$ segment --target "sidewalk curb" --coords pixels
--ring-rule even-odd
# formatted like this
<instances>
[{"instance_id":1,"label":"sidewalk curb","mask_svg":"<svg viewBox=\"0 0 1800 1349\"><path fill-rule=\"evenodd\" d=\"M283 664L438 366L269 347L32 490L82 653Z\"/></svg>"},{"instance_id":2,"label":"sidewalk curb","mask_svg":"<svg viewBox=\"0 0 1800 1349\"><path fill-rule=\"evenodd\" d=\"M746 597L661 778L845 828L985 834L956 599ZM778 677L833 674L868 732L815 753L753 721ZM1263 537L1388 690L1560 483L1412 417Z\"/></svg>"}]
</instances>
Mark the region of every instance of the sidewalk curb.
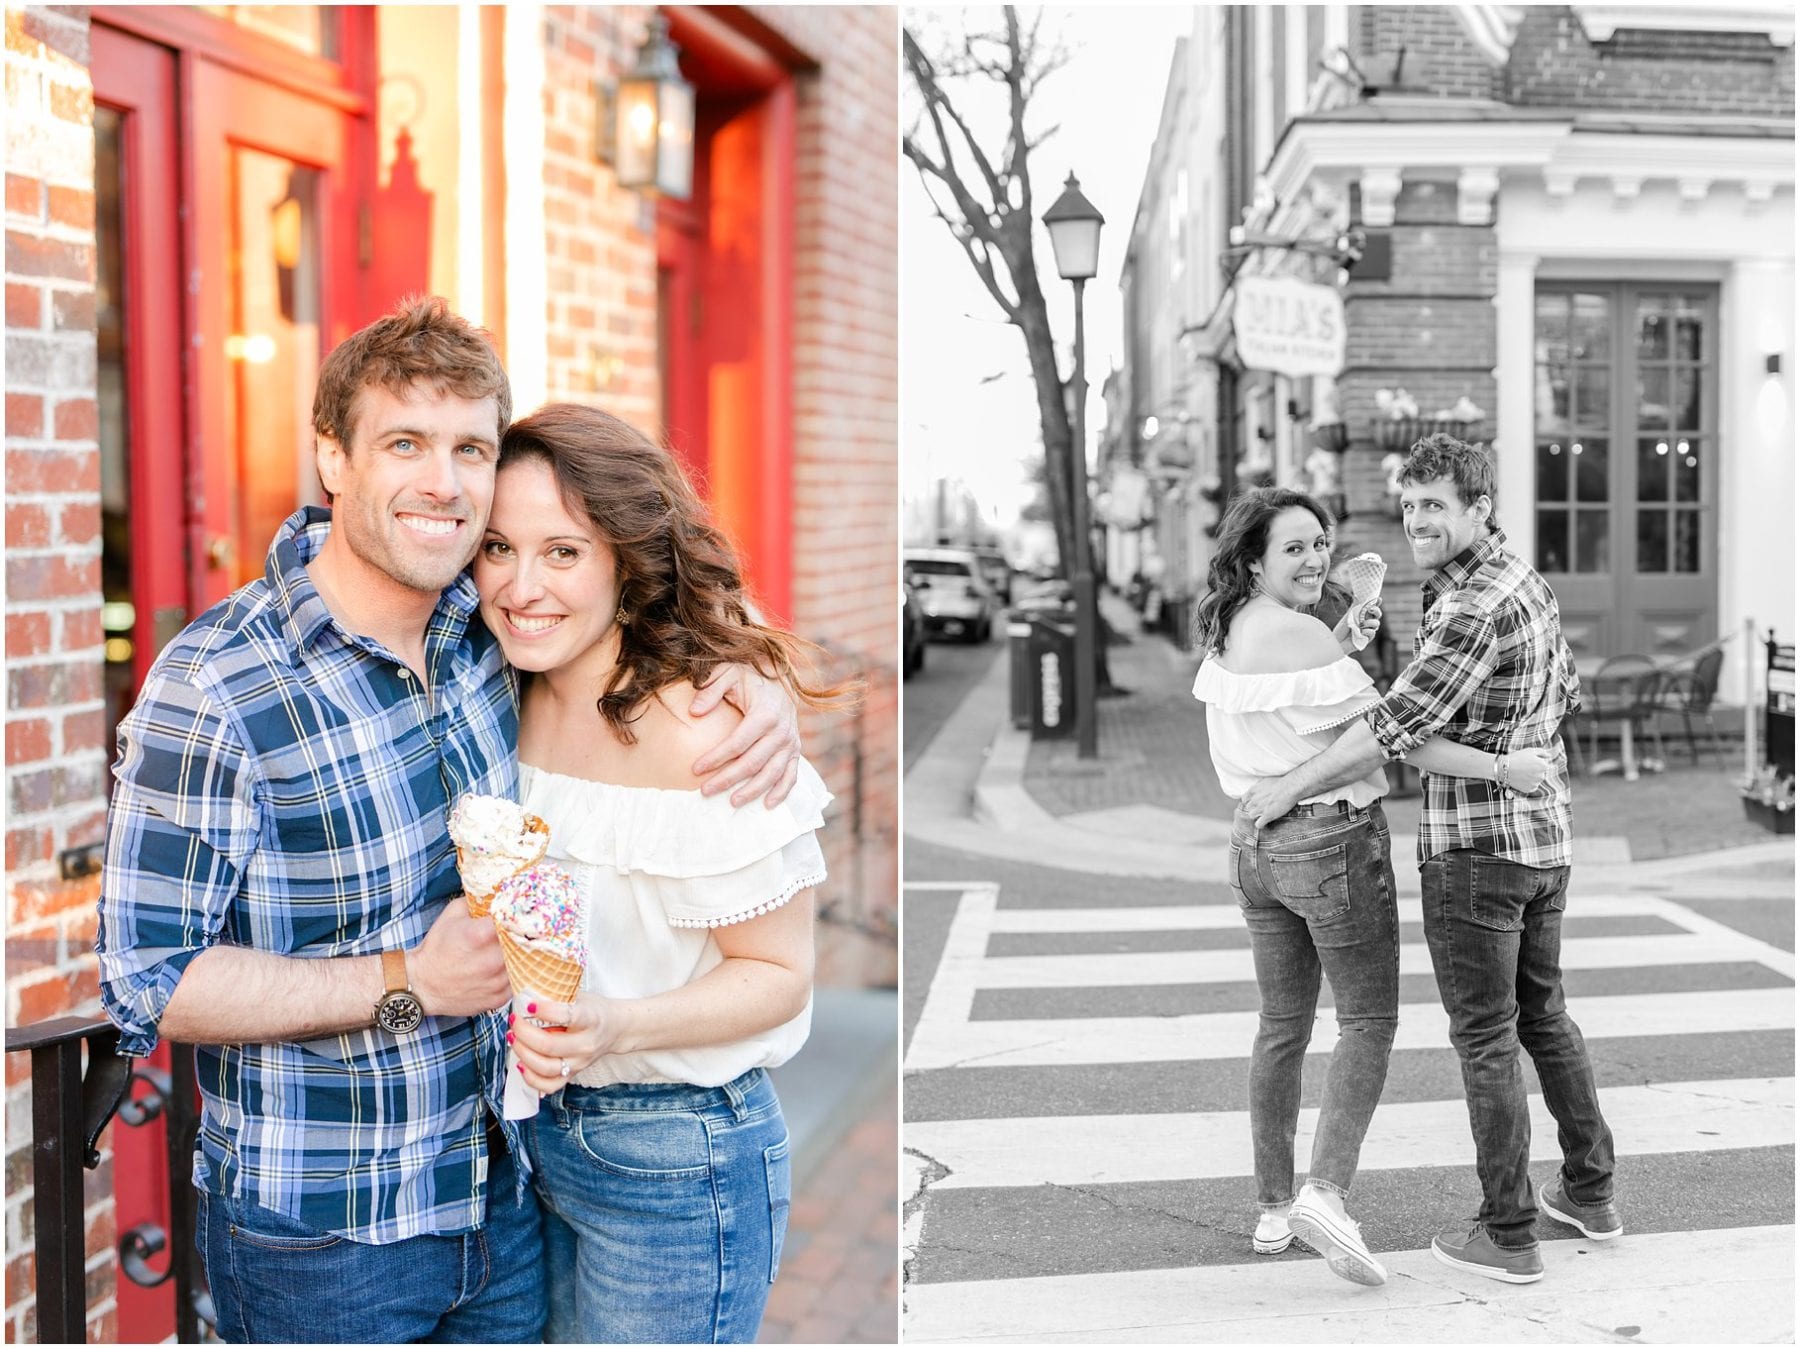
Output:
<instances>
[{"instance_id":1,"label":"sidewalk curb","mask_svg":"<svg viewBox=\"0 0 1800 1349\"><path fill-rule=\"evenodd\" d=\"M948 723L908 775L906 834L922 841L1000 859L1092 874L1205 882L1223 878L1230 825L1149 805L1058 817L1048 812L1023 784L1031 741L1029 732L1012 726L1006 700L1008 665L1002 654L954 715L956 735ZM1635 862L1608 847L1614 839L1577 839L1577 849L1599 854L1578 859L1586 886L1661 887L1692 876L1794 859L1794 842L1775 841ZM972 818L956 809L970 801L938 800L934 791L915 798L911 789L954 774L955 748L980 736L983 722L994 727L972 789ZM1420 893L1414 839L1409 835L1392 841L1396 888L1403 896Z\"/></svg>"}]
</instances>

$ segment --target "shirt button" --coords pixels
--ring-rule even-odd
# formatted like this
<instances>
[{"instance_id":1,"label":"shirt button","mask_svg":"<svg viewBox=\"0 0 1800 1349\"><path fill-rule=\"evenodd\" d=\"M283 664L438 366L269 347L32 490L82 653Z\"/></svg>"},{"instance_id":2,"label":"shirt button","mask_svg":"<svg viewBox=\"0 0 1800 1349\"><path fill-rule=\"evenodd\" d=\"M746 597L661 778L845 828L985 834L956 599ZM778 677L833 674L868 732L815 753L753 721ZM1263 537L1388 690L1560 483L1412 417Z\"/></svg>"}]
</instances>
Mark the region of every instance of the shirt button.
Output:
<instances>
[{"instance_id":1,"label":"shirt button","mask_svg":"<svg viewBox=\"0 0 1800 1349\"><path fill-rule=\"evenodd\" d=\"M410 681L412 675L410 669L403 667L398 671L398 677L403 681Z\"/></svg>"}]
</instances>

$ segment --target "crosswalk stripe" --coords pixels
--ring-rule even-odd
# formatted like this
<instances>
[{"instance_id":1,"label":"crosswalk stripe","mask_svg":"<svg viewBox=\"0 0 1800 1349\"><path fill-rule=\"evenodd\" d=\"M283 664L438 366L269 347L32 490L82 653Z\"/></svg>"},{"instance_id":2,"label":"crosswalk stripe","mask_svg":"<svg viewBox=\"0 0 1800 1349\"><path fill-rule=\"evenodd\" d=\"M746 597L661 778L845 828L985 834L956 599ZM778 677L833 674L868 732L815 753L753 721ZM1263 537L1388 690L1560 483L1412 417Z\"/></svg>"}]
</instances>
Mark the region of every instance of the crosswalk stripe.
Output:
<instances>
[{"instance_id":1,"label":"crosswalk stripe","mask_svg":"<svg viewBox=\"0 0 1800 1349\"><path fill-rule=\"evenodd\" d=\"M1254 1173L1248 1112L1211 1112L1203 1114L1112 1115L911 1122L906 1129L906 1147L949 1169L933 1189L1131 1183L1240 1176ZM1629 1155L1792 1145L1794 1082L1793 1077L1704 1081L1609 1089L1601 1101L1619 1153ZM1376 1110L1361 1152L1360 1171L1409 1169L1429 1157L1434 1165L1473 1165L1475 1158L1466 1105L1459 1100L1384 1105ZM1540 1096L1530 1096L1533 1160L1560 1160L1555 1125ZM1296 1151L1299 1160L1309 1156L1318 1110L1301 1110Z\"/></svg>"},{"instance_id":2,"label":"crosswalk stripe","mask_svg":"<svg viewBox=\"0 0 1800 1349\"><path fill-rule=\"evenodd\" d=\"M995 909L990 930L997 932L1050 933L1198 929L1241 929L1245 922L1236 904L1196 904L1177 906L1134 906L1049 909L1015 908ZM1662 916L1670 906L1668 901L1644 894L1610 893L1573 897L1565 917L1613 917L1652 914ZM1419 921L1418 903L1399 903L1401 921ZM1689 920L1705 921L1685 909L1679 923L1690 925Z\"/></svg>"},{"instance_id":3,"label":"crosswalk stripe","mask_svg":"<svg viewBox=\"0 0 1800 1349\"><path fill-rule=\"evenodd\" d=\"M1184 984L1200 982L1254 981L1253 956L1247 947L1221 950L1135 953L977 957L973 970L962 961L954 963L947 949L940 965L939 980L967 972L980 989L1037 989ZM1664 966L1735 960L1756 960L1762 955L1761 946L1727 930L1728 935L1711 933L1564 939L1561 948L1563 970ZM1399 949L1401 974L1429 974L1432 969L1429 948L1423 943L1405 943Z\"/></svg>"},{"instance_id":4,"label":"crosswalk stripe","mask_svg":"<svg viewBox=\"0 0 1800 1349\"><path fill-rule=\"evenodd\" d=\"M919 1021L905 1060L908 1071L965 1066L1047 1066L1088 1063L1153 1062L1247 1057L1258 1024L1255 1011L1164 1017L1129 1017L1052 1020L1000 1020L947 1023ZM1587 1039L1740 1030L1789 1030L1795 1027L1795 995L1791 987L1636 994L1569 1000L1570 1011ZM1449 1047L1448 1018L1438 1002L1401 1005L1395 1050ZM1337 1027L1330 1009L1320 1011L1309 1053L1328 1053L1337 1041Z\"/></svg>"},{"instance_id":5,"label":"crosswalk stripe","mask_svg":"<svg viewBox=\"0 0 1800 1349\"><path fill-rule=\"evenodd\" d=\"M905 1340L917 1342L1049 1342L1138 1341L1169 1343L1315 1342L1336 1343L1572 1342L1619 1338L1596 1329L1630 1324L1632 1339L1643 1326L1664 1342L1718 1342L1723 1326L1738 1343L1792 1342L1794 1322L1794 1227L1779 1226L1630 1236L1604 1246L1576 1238L1539 1242L1547 1273L1539 1284L1513 1288L1441 1265L1426 1249L1382 1254L1391 1278L1378 1290L1353 1287L1328 1275L1318 1262L1281 1261L1000 1280L908 1284Z\"/></svg>"}]
</instances>

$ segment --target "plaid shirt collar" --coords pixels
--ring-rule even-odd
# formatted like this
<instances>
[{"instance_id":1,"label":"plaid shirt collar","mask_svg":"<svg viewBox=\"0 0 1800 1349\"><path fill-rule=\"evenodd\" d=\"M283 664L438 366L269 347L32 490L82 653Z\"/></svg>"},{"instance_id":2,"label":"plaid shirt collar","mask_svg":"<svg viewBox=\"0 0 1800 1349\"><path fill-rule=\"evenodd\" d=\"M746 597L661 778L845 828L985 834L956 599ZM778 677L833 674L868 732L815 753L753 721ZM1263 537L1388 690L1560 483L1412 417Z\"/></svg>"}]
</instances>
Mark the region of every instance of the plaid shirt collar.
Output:
<instances>
[{"instance_id":1,"label":"plaid shirt collar","mask_svg":"<svg viewBox=\"0 0 1800 1349\"><path fill-rule=\"evenodd\" d=\"M1421 587L1427 612L1446 593L1465 584L1483 569L1490 566L1501 558L1506 540L1504 532L1496 527L1489 534L1453 557L1423 582Z\"/></svg>"},{"instance_id":2,"label":"plaid shirt collar","mask_svg":"<svg viewBox=\"0 0 1800 1349\"><path fill-rule=\"evenodd\" d=\"M325 543L332 526L332 512L324 507L305 506L286 519L277 532L266 557L264 577L274 604L280 610L296 664L335 620L307 569ZM478 607L478 594L470 573L465 569L440 597L428 628L428 645L433 638L459 639ZM360 644L368 640L345 633L345 639Z\"/></svg>"}]
</instances>

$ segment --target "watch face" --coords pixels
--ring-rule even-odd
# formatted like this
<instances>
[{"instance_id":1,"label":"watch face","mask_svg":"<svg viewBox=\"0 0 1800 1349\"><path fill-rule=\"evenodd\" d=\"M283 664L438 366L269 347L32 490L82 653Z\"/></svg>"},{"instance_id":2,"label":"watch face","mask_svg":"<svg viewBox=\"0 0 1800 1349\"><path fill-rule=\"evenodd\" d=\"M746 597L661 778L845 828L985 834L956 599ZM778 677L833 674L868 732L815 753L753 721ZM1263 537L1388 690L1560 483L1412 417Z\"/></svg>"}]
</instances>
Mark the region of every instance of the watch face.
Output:
<instances>
[{"instance_id":1,"label":"watch face","mask_svg":"<svg viewBox=\"0 0 1800 1349\"><path fill-rule=\"evenodd\" d=\"M376 1006L376 1022L382 1028L393 1034L407 1034L418 1028L423 1018L422 1006L416 996L409 991L400 990L386 993Z\"/></svg>"}]
</instances>

